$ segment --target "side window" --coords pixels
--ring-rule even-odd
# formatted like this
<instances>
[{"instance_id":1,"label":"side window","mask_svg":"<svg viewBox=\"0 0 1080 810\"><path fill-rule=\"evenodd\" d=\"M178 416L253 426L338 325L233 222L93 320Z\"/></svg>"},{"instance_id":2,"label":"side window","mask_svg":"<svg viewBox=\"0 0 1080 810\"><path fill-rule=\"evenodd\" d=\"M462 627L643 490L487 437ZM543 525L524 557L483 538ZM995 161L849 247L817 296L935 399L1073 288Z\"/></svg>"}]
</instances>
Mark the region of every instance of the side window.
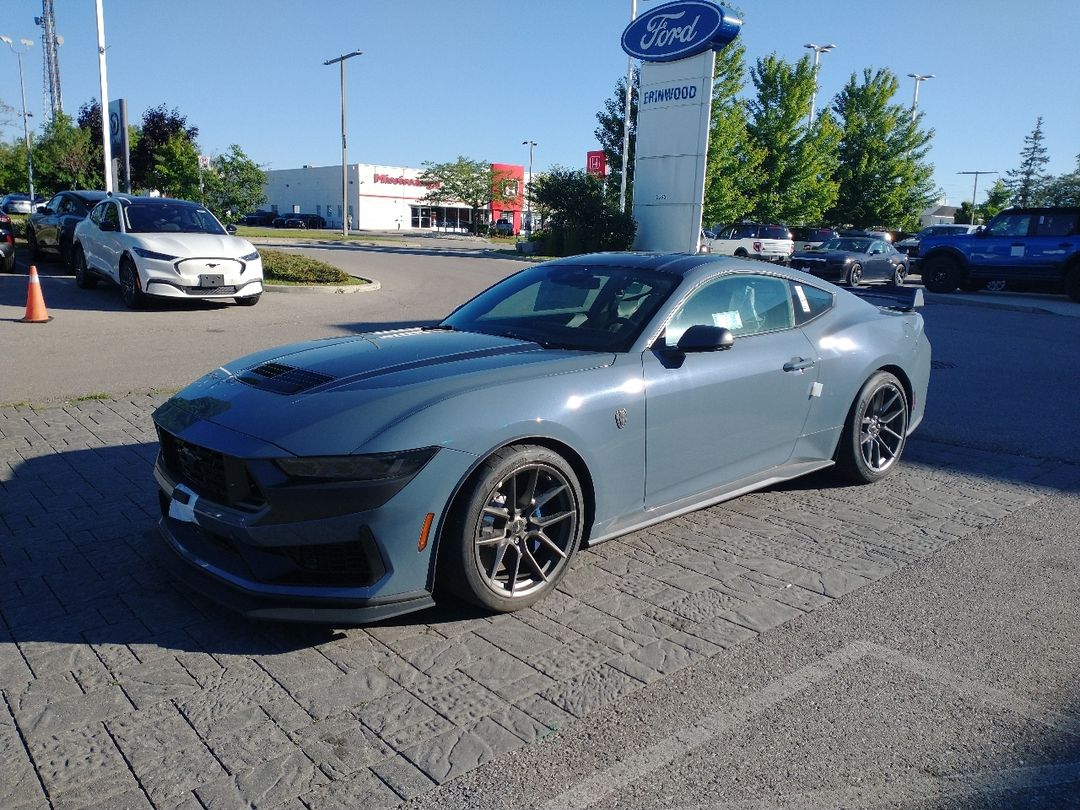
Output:
<instances>
[{"instance_id":1,"label":"side window","mask_svg":"<svg viewBox=\"0 0 1080 810\"><path fill-rule=\"evenodd\" d=\"M1069 212L1056 212L1036 216L1036 224L1035 235L1040 236L1060 237L1072 235L1076 230L1078 214Z\"/></svg>"},{"instance_id":2,"label":"side window","mask_svg":"<svg viewBox=\"0 0 1080 810\"><path fill-rule=\"evenodd\" d=\"M119 216L116 205L107 202L102 208L100 222L99 224L108 224L112 225L114 230L119 230Z\"/></svg>"},{"instance_id":3,"label":"side window","mask_svg":"<svg viewBox=\"0 0 1080 810\"><path fill-rule=\"evenodd\" d=\"M63 212L63 204L65 201L61 195L56 195L46 204L50 211L54 212Z\"/></svg>"},{"instance_id":4,"label":"side window","mask_svg":"<svg viewBox=\"0 0 1080 810\"><path fill-rule=\"evenodd\" d=\"M1028 233L1031 216L1027 214L1007 214L994 219L989 226L989 231L992 235L999 236L1026 236Z\"/></svg>"},{"instance_id":5,"label":"side window","mask_svg":"<svg viewBox=\"0 0 1080 810\"><path fill-rule=\"evenodd\" d=\"M727 328L737 337L791 328L794 323L790 292L786 281L775 277L738 274L721 278L707 284L695 291L669 321L664 334L666 346L674 347L687 328L696 325L707 325Z\"/></svg>"},{"instance_id":6,"label":"side window","mask_svg":"<svg viewBox=\"0 0 1080 810\"><path fill-rule=\"evenodd\" d=\"M106 203L101 203L94 207L90 214L90 220L96 225L100 226L106 205Z\"/></svg>"},{"instance_id":7,"label":"side window","mask_svg":"<svg viewBox=\"0 0 1080 810\"><path fill-rule=\"evenodd\" d=\"M791 281L791 288L794 306L795 323L800 326L812 320L832 308L834 301L833 294L812 286Z\"/></svg>"}]
</instances>

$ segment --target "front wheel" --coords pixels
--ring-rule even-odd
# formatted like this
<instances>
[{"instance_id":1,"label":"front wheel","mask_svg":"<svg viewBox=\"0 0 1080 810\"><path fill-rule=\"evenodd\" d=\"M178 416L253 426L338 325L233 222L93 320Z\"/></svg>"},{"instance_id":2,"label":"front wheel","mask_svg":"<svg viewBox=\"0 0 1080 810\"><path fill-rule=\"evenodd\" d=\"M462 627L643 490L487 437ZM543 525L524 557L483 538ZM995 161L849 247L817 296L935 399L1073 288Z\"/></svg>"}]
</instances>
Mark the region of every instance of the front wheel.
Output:
<instances>
[{"instance_id":1,"label":"front wheel","mask_svg":"<svg viewBox=\"0 0 1080 810\"><path fill-rule=\"evenodd\" d=\"M848 285L852 287L858 287L862 281L863 271L860 263L853 263L849 269L847 281Z\"/></svg>"},{"instance_id":2,"label":"front wheel","mask_svg":"<svg viewBox=\"0 0 1080 810\"><path fill-rule=\"evenodd\" d=\"M464 492L448 527L441 559L445 585L460 597L492 611L507 612L529 607L554 589L567 572L582 537L584 519L583 496L575 472L561 456L545 448L531 445L514 445L492 454L474 475L471 489Z\"/></svg>"},{"instance_id":3,"label":"front wheel","mask_svg":"<svg viewBox=\"0 0 1080 810\"><path fill-rule=\"evenodd\" d=\"M854 483L861 484L873 483L891 474L905 447L909 413L907 396L899 380L889 372L877 371L869 378L860 391L851 408L836 453L837 468L841 475Z\"/></svg>"},{"instance_id":4,"label":"front wheel","mask_svg":"<svg viewBox=\"0 0 1080 810\"><path fill-rule=\"evenodd\" d=\"M932 293L950 293L956 290L961 282L961 269L954 260L943 256L937 256L925 261L922 271L922 278L925 288Z\"/></svg>"},{"instance_id":5,"label":"front wheel","mask_svg":"<svg viewBox=\"0 0 1080 810\"><path fill-rule=\"evenodd\" d=\"M120 287L122 301L128 309L138 309L145 306L147 297L145 293L140 289L137 271L135 267L129 260L124 260L120 267Z\"/></svg>"}]
</instances>

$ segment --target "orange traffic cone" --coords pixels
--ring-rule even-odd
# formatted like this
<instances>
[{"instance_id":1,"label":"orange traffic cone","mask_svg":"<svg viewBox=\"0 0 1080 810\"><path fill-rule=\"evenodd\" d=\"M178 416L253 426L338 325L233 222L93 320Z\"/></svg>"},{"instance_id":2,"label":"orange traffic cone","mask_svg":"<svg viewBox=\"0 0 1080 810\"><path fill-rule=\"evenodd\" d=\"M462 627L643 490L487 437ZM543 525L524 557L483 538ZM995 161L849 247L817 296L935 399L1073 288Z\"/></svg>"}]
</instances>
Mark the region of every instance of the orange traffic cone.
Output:
<instances>
[{"instance_id":1,"label":"orange traffic cone","mask_svg":"<svg viewBox=\"0 0 1080 810\"><path fill-rule=\"evenodd\" d=\"M47 313L36 266L31 264L25 317L21 321L25 323L45 323L52 319Z\"/></svg>"}]
</instances>

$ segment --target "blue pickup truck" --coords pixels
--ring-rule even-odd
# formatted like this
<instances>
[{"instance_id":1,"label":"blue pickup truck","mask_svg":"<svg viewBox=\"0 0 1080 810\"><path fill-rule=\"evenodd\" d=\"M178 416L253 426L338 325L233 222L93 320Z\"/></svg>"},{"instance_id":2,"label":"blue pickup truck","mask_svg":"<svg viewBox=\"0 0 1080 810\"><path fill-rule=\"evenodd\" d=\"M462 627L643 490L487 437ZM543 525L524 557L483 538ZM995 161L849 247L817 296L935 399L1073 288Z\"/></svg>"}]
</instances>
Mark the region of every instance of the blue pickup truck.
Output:
<instances>
[{"instance_id":1,"label":"blue pickup truck","mask_svg":"<svg viewBox=\"0 0 1080 810\"><path fill-rule=\"evenodd\" d=\"M948 293L958 289L979 290L989 282L1002 281L1013 284L1049 287L1063 291L1076 301L1080 301L1080 207L1043 208L1013 208L1002 211L974 234L927 236L919 244L919 265L924 285L929 292Z\"/></svg>"}]
</instances>

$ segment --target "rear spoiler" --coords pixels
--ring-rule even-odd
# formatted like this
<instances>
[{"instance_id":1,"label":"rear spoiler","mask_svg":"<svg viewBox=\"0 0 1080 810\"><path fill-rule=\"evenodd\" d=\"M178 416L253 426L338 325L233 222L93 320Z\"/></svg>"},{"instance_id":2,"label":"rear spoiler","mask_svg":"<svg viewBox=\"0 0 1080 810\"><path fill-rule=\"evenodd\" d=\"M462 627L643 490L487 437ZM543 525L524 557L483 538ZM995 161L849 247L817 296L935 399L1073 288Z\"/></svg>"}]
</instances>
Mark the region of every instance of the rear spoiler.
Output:
<instances>
[{"instance_id":1,"label":"rear spoiler","mask_svg":"<svg viewBox=\"0 0 1080 810\"><path fill-rule=\"evenodd\" d=\"M889 286L885 287L873 288L866 287L848 288L848 291L867 302L880 307L904 311L910 311L924 306L924 293L921 287Z\"/></svg>"}]
</instances>

